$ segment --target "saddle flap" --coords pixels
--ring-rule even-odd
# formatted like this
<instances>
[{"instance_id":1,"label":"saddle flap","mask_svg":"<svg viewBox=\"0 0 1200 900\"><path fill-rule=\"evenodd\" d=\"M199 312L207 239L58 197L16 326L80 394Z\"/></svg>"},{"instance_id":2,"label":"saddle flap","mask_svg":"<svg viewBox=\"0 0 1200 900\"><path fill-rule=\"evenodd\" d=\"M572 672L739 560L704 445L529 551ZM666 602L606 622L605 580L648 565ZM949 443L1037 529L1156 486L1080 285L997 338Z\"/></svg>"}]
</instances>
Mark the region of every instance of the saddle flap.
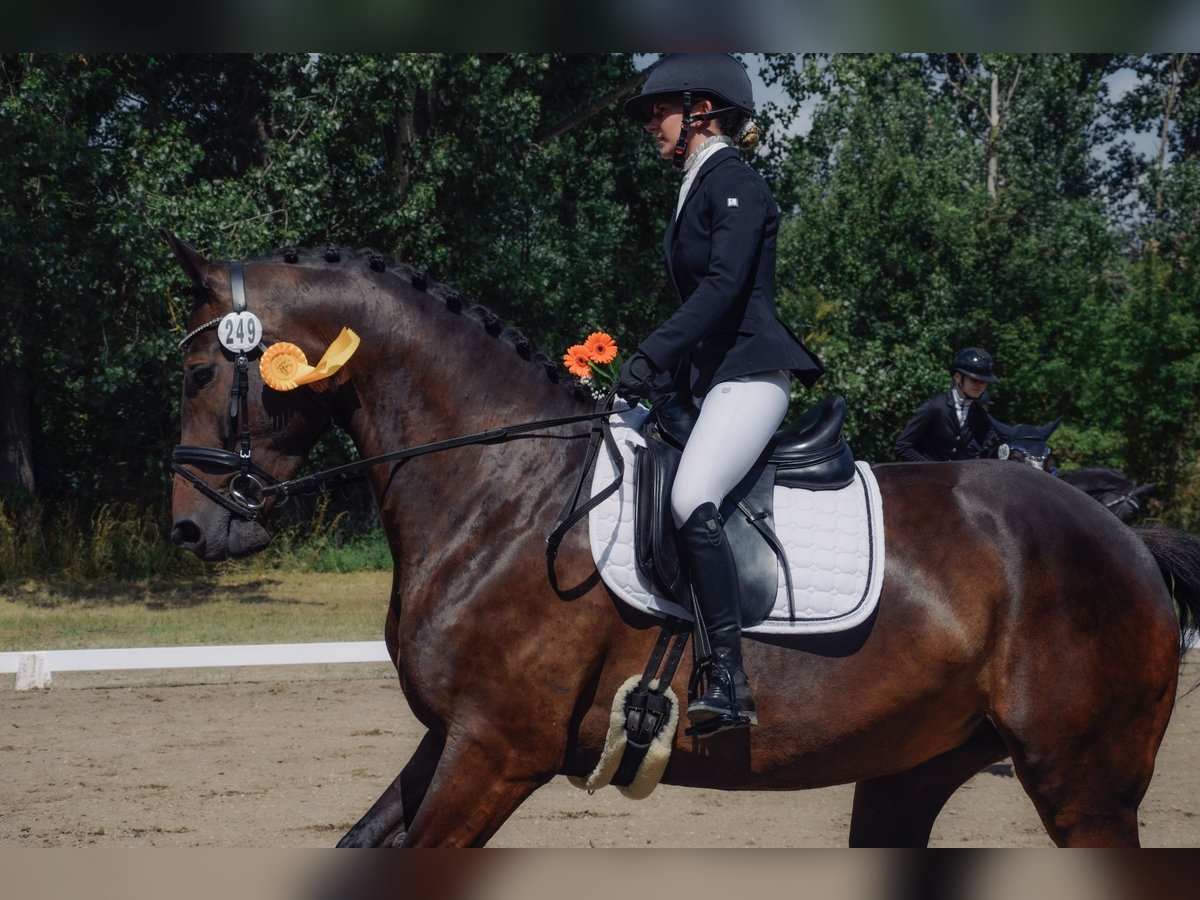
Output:
<instances>
[{"instance_id":1,"label":"saddle flap","mask_svg":"<svg viewBox=\"0 0 1200 900\"><path fill-rule=\"evenodd\" d=\"M637 525L635 532L635 555L637 564L642 573L679 604L688 608L690 603L680 565L674 534L674 524L670 509L670 492L681 456L680 452L660 438L652 427L647 427L643 434L647 445L636 449L635 478L635 510Z\"/></svg>"},{"instance_id":2,"label":"saddle flap","mask_svg":"<svg viewBox=\"0 0 1200 900\"><path fill-rule=\"evenodd\" d=\"M642 433L646 447L635 447L635 518L634 545L636 565L644 577L680 606L691 609L691 601L686 574L681 563L670 502L670 493L682 452L666 441L653 424L647 424ZM780 564L786 564L781 548L770 541L774 467L760 462L734 490L722 505L725 533L736 561L741 589L743 621L748 624L760 622L769 614L776 597Z\"/></svg>"},{"instance_id":3,"label":"saddle flap","mask_svg":"<svg viewBox=\"0 0 1200 900\"><path fill-rule=\"evenodd\" d=\"M725 532L735 559L741 588L741 623L747 627L760 623L771 613L777 595L780 570L787 573L789 566L786 553L774 534L774 500L775 466L760 462L731 493L721 510L725 525Z\"/></svg>"}]
</instances>

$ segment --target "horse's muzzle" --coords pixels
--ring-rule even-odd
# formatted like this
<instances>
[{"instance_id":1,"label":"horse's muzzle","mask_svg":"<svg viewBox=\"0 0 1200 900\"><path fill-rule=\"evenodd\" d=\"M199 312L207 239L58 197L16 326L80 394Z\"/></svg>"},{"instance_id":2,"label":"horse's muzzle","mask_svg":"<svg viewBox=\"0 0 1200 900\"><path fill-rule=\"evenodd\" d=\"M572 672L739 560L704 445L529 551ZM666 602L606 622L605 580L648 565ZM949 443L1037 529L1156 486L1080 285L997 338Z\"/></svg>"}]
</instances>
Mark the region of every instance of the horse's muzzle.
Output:
<instances>
[{"instance_id":1,"label":"horse's muzzle","mask_svg":"<svg viewBox=\"0 0 1200 900\"><path fill-rule=\"evenodd\" d=\"M175 544L207 562L216 562L231 558L241 558L252 555L266 548L272 539L270 533L259 523L222 517L222 524L227 524L227 528L211 527L207 530L196 518L185 516L175 520L170 536Z\"/></svg>"}]
</instances>

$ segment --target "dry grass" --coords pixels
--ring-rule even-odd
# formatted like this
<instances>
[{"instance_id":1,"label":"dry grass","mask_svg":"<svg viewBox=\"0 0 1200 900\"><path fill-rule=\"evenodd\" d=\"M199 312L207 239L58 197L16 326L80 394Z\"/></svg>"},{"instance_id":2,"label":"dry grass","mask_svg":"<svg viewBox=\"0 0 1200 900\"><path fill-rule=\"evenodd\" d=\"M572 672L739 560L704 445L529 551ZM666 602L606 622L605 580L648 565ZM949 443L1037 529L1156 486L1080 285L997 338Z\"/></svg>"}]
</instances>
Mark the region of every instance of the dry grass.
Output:
<instances>
[{"instance_id":1,"label":"dry grass","mask_svg":"<svg viewBox=\"0 0 1200 900\"><path fill-rule=\"evenodd\" d=\"M85 648L365 640L382 639L390 586L391 572L307 573L253 571L242 566L188 578L64 585L28 580L8 584L0 598L0 652Z\"/></svg>"}]
</instances>

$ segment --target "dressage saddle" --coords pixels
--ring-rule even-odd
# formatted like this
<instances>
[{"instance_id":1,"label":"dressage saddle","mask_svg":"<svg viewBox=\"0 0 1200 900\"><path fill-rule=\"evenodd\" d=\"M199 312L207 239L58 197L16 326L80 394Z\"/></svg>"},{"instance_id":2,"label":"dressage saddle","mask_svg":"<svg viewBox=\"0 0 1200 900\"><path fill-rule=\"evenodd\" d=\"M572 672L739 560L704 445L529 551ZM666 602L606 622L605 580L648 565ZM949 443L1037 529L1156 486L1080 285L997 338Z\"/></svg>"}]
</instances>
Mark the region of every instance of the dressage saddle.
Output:
<instances>
[{"instance_id":1,"label":"dressage saddle","mask_svg":"<svg viewBox=\"0 0 1200 900\"><path fill-rule=\"evenodd\" d=\"M790 570L784 549L773 529L774 486L815 490L836 490L849 485L854 477L854 458L843 434L845 399L833 394L813 406L790 427L777 433L753 468L722 503L721 512L727 538L733 551L741 586L743 628L762 622L771 611L778 594L778 572L783 571L789 599L793 599ZM645 447L635 447L635 555L639 570L668 598L690 609L687 575L681 569L670 503L671 487L684 446L700 412L691 400L674 395L654 406L642 429Z\"/></svg>"}]
</instances>

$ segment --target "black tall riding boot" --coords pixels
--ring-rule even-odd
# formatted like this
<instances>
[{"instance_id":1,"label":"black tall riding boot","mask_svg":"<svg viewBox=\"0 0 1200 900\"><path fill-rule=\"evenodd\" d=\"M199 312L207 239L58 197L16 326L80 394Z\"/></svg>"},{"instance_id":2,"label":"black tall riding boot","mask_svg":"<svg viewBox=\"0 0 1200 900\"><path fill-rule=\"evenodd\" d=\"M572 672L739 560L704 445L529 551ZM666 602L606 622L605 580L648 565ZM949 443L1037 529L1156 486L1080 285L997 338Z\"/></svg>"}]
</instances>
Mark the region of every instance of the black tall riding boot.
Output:
<instances>
[{"instance_id":1,"label":"black tall riding boot","mask_svg":"<svg viewBox=\"0 0 1200 900\"><path fill-rule=\"evenodd\" d=\"M691 700L687 712L689 720L699 725L712 724L712 730L701 729L703 733L757 724L755 704L742 665L740 615L740 589L734 560L718 509L710 502L696 509L678 531L680 551L686 560L693 597L705 627L712 653L708 669L708 685L703 694Z\"/></svg>"}]
</instances>

